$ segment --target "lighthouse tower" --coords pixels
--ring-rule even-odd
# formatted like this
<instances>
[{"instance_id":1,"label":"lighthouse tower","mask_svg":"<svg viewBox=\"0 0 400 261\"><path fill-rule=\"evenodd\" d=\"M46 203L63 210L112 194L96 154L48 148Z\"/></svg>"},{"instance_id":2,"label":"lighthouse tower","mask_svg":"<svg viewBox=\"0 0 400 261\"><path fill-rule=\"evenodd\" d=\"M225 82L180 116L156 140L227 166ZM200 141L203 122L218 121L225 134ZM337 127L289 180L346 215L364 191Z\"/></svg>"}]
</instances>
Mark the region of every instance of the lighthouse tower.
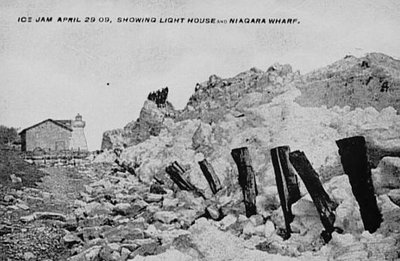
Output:
<instances>
[{"instance_id":1,"label":"lighthouse tower","mask_svg":"<svg viewBox=\"0 0 400 261\"><path fill-rule=\"evenodd\" d=\"M84 128L86 124L85 121L82 121L82 116L78 113L74 120L71 122L72 132L71 140L70 145L70 149L76 151L87 151L88 149L86 139L84 132Z\"/></svg>"}]
</instances>

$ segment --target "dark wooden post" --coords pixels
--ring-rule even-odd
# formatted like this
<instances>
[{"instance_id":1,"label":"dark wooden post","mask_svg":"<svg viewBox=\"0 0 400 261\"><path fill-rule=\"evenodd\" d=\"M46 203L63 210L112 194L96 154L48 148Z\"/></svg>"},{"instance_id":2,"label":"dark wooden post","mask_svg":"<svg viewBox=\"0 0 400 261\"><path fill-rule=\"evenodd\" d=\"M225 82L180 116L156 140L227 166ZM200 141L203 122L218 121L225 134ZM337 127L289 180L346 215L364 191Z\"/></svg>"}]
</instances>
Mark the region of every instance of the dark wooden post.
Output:
<instances>
[{"instance_id":1,"label":"dark wooden post","mask_svg":"<svg viewBox=\"0 0 400 261\"><path fill-rule=\"evenodd\" d=\"M368 161L366 144L364 136L356 136L353 137L337 140L336 143L339 148L339 152L344 172L348 175L352 190L353 193L359 205L361 215L365 229L372 233L376 231L379 228L382 221L382 216L378 207L374 191L374 189L371 177L371 169Z\"/></svg>"},{"instance_id":2,"label":"dark wooden post","mask_svg":"<svg viewBox=\"0 0 400 261\"><path fill-rule=\"evenodd\" d=\"M123 161L121 160L120 156L122 152L122 149L118 148L115 148L113 152L117 157L114 162L119 166L125 171L127 171L131 174L136 175L136 173L132 163L127 163L129 162Z\"/></svg>"},{"instance_id":3,"label":"dark wooden post","mask_svg":"<svg viewBox=\"0 0 400 261\"><path fill-rule=\"evenodd\" d=\"M288 239L290 237L291 231L290 223L292 222L294 217L291 210L291 205L295 202L300 199L300 192L297 178L295 174L295 171L289 160L289 154L290 150L289 146L282 146L271 149L271 157L274 169L276 182L279 196L285 221L286 231L284 239Z\"/></svg>"},{"instance_id":4,"label":"dark wooden post","mask_svg":"<svg viewBox=\"0 0 400 261\"><path fill-rule=\"evenodd\" d=\"M243 192L244 202L246 209L246 216L249 217L256 214L256 197L258 193L256 185L255 173L252 167L250 155L247 147L240 148L232 149L231 154L237 166L239 174L239 183L241 187Z\"/></svg>"},{"instance_id":5,"label":"dark wooden post","mask_svg":"<svg viewBox=\"0 0 400 261\"><path fill-rule=\"evenodd\" d=\"M338 205L333 201L332 201L322 185L317 172L313 168L311 164L304 153L300 151L296 151L289 154L290 161L303 181L316 207L320 217L322 223L326 231L322 233L325 242L328 242L331 238L331 234L335 229L334 224L335 220L335 216L334 211Z\"/></svg>"},{"instance_id":6,"label":"dark wooden post","mask_svg":"<svg viewBox=\"0 0 400 261\"><path fill-rule=\"evenodd\" d=\"M174 161L173 163L166 167L166 171L169 175L173 182L182 190L184 190L191 191L205 198L204 194L199 190L185 178L184 178L183 174L185 173L185 170L181 167L177 161Z\"/></svg>"},{"instance_id":7,"label":"dark wooden post","mask_svg":"<svg viewBox=\"0 0 400 261\"><path fill-rule=\"evenodd\" d=\"M135 169L131 166L133 165L128 163L125 161L121 161L118 157L115 161L116 164L120 166L123 170L128 171L130 174L135 175L136 175Z\"/></svg>"},{"instance_id":8,"label":"dark wooden post","mask_svg":"<svg viewBox=\"0 0 400 261\"><path fill-rule=\"evenodd\" d=\"M190 191L194 190L195 188L192 184L183 177L183 175L185 172L185 170L180 166L178 162L174 161L170 166L166 167L166 171L174 182L176 184L177 184L180 189Z\"/></svg>"},{"instance_id":9,"label":"dark wooden post","mask_svg":"<svg viewBox=\"0 0 400 261\"><path fill-rule=\"evenodd\" d=\"M205 159L203 160L198 162L203 173L205 177L208 182L213 194L215 194L222 188L221 185L220 181L213 168L211 164Z\"/></svg>"}]
</instances>

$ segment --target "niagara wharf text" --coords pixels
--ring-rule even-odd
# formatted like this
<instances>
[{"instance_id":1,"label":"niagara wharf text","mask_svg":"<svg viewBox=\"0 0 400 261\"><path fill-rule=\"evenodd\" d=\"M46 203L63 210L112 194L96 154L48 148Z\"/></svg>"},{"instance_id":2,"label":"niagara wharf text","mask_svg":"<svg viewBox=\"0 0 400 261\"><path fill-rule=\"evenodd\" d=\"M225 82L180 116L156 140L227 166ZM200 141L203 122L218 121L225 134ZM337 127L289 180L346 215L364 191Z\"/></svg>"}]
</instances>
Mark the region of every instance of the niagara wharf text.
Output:
<instances>
[{"instance_id":1,"label":"niagara wharf text","mask_svg":"<svg viewBox=\"0 0 400 261\"><path fill-rule=\"evenodd\" d=\"M169 24L184 23L205 24L214 24L218 22L216 18L194 18L172 17L159 18L153 17L118 17L117 19L117 23L152 23Z\"/></svg>"}]
</instances>

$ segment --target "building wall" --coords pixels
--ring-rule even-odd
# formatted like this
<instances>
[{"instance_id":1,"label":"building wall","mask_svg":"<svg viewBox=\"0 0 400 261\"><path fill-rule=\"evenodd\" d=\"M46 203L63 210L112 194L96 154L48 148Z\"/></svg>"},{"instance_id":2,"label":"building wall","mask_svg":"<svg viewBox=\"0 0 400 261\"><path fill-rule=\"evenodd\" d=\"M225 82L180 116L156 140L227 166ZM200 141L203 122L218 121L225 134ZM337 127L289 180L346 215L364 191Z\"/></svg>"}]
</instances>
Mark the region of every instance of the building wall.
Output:
<instances>
[{"instance_id":1,"label":"building wall","mask_svg":"<svg viewBox=\"0 0 400 261\"><path fill-rule=\"evenodd\" d=\"M57 149L58 150L66 150L70 148L70 141L72 132L55 124L51 121L47 121L40 125L30 129L26 131L25 138L25 143L26 151L32 151L38 147L47 151L49 150L53 151Z\"/></svg>"},{"instance_id":2,"label":"building wall","mask_svg":"<svg viewBox=\"0 0 400 261\"><path fill-rule=\"evenodd\" d=\"M73 127L73 130L71 138L70 147L68 147L72 150L79 151L77 150L84 151L88 151L88 148L84 132L84 129L80 127Z\"/></svg>"},{"instance_id":3,"label":"building wall","mask_svg":"<svg viewBox=\"0 0 400 261\"><path fill-rule=\"evenodd\" d=\"M22 132L21 135L21 149L22 151L26 151L26 132Z\"/></svg>"}]
</instances>

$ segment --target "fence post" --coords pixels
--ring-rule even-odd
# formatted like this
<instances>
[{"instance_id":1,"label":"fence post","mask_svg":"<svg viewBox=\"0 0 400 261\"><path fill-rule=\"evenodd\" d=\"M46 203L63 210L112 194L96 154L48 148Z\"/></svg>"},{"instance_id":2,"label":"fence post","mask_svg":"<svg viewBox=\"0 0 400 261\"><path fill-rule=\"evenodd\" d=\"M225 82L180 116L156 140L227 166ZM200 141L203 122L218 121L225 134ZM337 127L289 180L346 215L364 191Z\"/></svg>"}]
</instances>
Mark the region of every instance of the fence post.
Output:
<instances>
[{"instance_id":1,"label":"fence post","mask_svg":"<svg viewBox=\"0 0 400 261\"><path fill-rule=\"evenodd\" d=\"M277 187L285 222L286 229L284 238L287 239L290 237L291 231L290 223L292 222L294 217L292 213L291 206L293 203L300 199L300 192L297 178L295 174L295 171L289 160L290 146L282 146L274 148L270 151L275 174L275 178Z\"/></svg>"},{"instance_id":2,"label":"fence post","mask_svg":"<svg viewBox=\"0 0 400 261\"><path fill-rule=\"evenodd\" d=\"M246 216L249 217L257 213L256 206L256 197L258 193L257 188L254 170L253 171L250 155L247 147L243 147L241 148L232 149L231 154L237 166L239 175L239 183L241 187L243 192L244 202L246 210Z\"/></svg>"},{"instance_id":3,"label":"fence post","mask_svg":"<svg viewBox=\"0 0 400 261\"><path fill-rule=\"evenodd\" d=\"M344 172L348 175L353 194L358 202L361 216L365 229L372 233L376 231L379 228L382 221L382 216L378 207L374 191L374 189L371 177L371 170L367 155L367 149L365 139L363 136L355 136L353 137L337 140L336 143L339 149L339 153Z\"/></svg>"},{"instance_id":4,"label":"fence post","mask_svg":"<svg viewBox=\"0 0 400 261\"><path fill-rule=\"evenodd\" d=\"M211 189L213 194L215 194L222 188L221 185L220 181L213 168L211 164L205 159L203 160L198 162L203 173Z\"/></svg>"},{"instance_id":5,"label":"fence post","mask_svg":"<svg viewBox=\"0 0 400 261\"><path fill-rule=\"evenodd\" d=\"M175 184L182 190L192 191L193 192L204 198L205 198L204 194L186 179L183 175L186 171L181 167L177 161L174 161L173 163L166 167L166 171Z\"/></svg>"},{"instance_id":6,"label":"fence post","mask_svg":"<svg viewBox=\"0 0 400 261\"><path fill-rule=\"evenodd\" d=\"M334 223L336 218L334 212L337 207L337 204L331 200L329 196L323 187L318 174L313 168L303 151L296 151L289 154L290 161L303 181L316 207L325 230L322 234L325 242L329 242L331 238L331 233L335 230Z\"/></svg>"}]
</instances>

